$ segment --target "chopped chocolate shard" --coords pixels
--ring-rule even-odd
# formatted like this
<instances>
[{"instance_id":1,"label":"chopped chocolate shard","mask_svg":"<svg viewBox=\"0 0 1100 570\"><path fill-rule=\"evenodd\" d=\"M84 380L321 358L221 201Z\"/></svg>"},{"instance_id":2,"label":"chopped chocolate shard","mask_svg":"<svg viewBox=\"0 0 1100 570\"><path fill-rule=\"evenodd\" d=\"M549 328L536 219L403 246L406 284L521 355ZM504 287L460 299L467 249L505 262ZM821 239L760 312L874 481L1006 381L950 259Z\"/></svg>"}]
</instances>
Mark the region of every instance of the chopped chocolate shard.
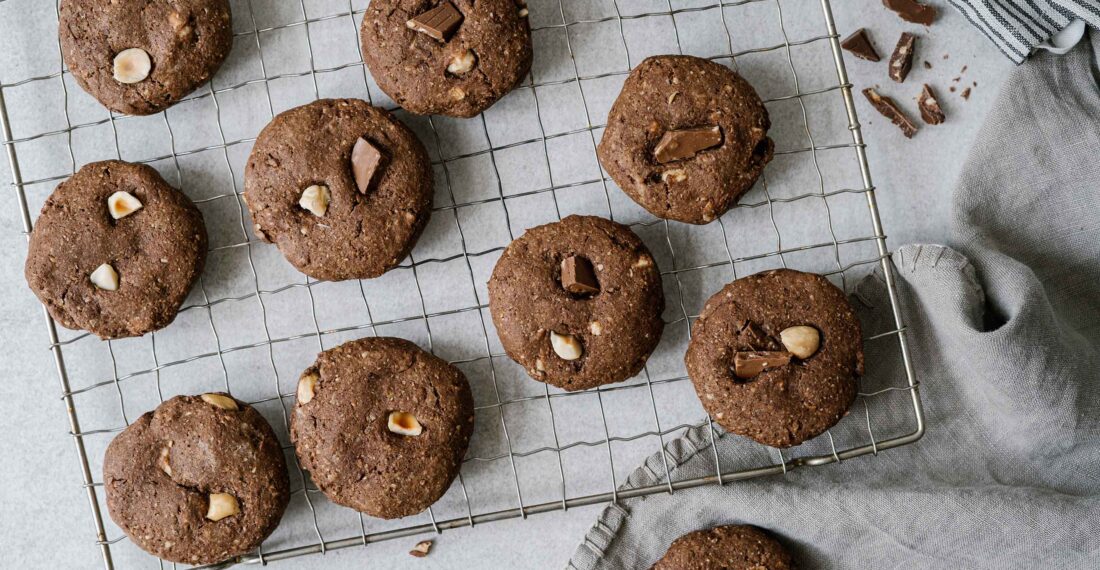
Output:
<instances>
[{"instance_id":1,"label":"chopped chocolate shard","mask_svg":"<svg viewBox=\"0 0 1100 570\"><path fill-rule=\"evenodd\" d=\"M914 0L883 0L884 6L898 14L899 17L906 21L927 26L932 24L936 18L937 12L933 6L926 5Z\"/></svg>"},{"instance_id":2,"label":"chopped chocolate shard","mask_svg":"<svg viewBox=\"0 0 1100 570\"><path fill-rule=\"evenodd\" d=\"M574 255L563 259L561 266L561 279L562 285L569 293L587 295L598 293L600 289L599 284L590 261L583 257Z\"/></svg>"},{"instance_id":3,"label":"chopped chocolate shard","mask_svg":"<svg viewBox=\"0 0 1100 570\"><path fill-rule=\"evenodd\" d=\"M918 128L901 110L890 97L880 95L872 88L866 88L862 92L875 109L881 114L892 121L896 125L900 128L902 132L907 138L911 138L917 132Z\"/></svg>"},{"instance_id":4,"label":"chopped chocolate shard","mask_svg":"<svg viewBox=\"0 0 1100 570\"><path fill-rule=\"evenodd\" d=\"M766 352L735 352L734 357L734 374L741 379L752 379L763 372L789 364L792 358L790 352L780 351L770 351Z\"/></svg>"},{"instance_id":5,"label":"chopped chocolate shard","mask_svg":"<svg viewBox=\"0 0 1100 570\"><path fill-rule=\"evenodd\" d=\"M918 99L918 105L922 119L926 123L932 125L937 125L943 123L945 119L945 115L937 101L931 87L927 84L923 84L923 89Z\"/></svg>"},{"instance_id":6,"label":"chopped chocolate shard","mask_svg":"<svg viewBox=\"0 0 1100 570\"><path fill-rule=\"evenodd\" d=\"M717 126L666 131L654 149L654 157L658 163L663 164L693 157L701 151L721 145L723 140L721 128Z\"/></svg>"},{"instance_id":7,"label":"chopped chocolate shard","mask_svg":"<svg viewBox=\"0 0 1100 570\"><path fill-rule=\"evenodd\" d=\"M915 46L916 36L907 32L903 32L890 59L889 66L889 76L896 82L900 83L904 81L911 69Z\"/></svg>"},{"instance_id":8,"label":"chopped chocolate shard","mask_svg":"<svg viewBox=\"0 0 1100 570\"><path fill-rule=\"evenodd\" d=\"M964 100L968 100L971 94L971 89L972 88L968 87L961 92L961 95Z\"/></svg>"},{"instance_id":9,"label":"chopped chocolate shard","mask_svg":"<svg viewBox=\"0 0 1100 570\"><path fill-rule=\"evenodd\" d=\"M427 35L439 41L446 42L463 21L463 16L450 1L446 1L441 4L407 21L407 26L416 31Z\"/></svg>"},{"instance_id":10,"label":"chopped chocolate shard","mask_svg":"<svg viewBox=\"0 0 1100 570\"><path fill-rule=\"evenodd\" d=\"M380 171L385 156L371 143L360 136L353 147L351 159L352 169L357 187L360 193L367 193L373 181Z\"/></svg>"},{"instance_id":11,"label":"chopped chocolate shard","mask_svg":"<svg viewBox=\"0 0 1100 570\"><path fill-rule=\"evenodd\" d=\"M880 61L880 57L870 40L865 29L861 27L841 42L841 47L862 59L875 62Z\"/></svg>"},{"instance_id":12,"label":"chopped chocolate shard","mask_svg":"<svg viewBox=\"0 0 1100 570\"><path fill-rule=\"evenodd\" d=\"M417 543L409 553L412 556L420 558L426 557L429 553L433 545L433 540L425 540Z\"/></svg>"}]
</instances>

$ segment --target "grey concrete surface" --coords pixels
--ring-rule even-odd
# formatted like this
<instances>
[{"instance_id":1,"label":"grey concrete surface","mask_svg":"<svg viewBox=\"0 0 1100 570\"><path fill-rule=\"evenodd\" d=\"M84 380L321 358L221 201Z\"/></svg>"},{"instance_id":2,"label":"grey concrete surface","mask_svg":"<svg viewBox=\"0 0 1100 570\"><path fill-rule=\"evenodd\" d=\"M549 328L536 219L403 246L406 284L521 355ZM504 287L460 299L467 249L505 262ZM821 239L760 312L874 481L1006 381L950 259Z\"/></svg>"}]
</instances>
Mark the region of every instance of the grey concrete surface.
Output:
<instances>
[{"instance_id":1,"label":"grey concrete surface","mask_svg":"<svg viewBox=\"0 0 1100 570\"><path fill-rule=\"evenodd\" d=\"M0 158L0 179L4 184L0 220L0 285L8 297L0 306L0 325L5 381L0 382L0 422L7 436L0 439L0 497L6 513L0 519L4 566L23 568L94 568L100 566L65 412L39 306L21 278L26 246L7 161ZM915 30L921 35L917 59L931 63L930 71L918 62L908 81L898 86L887 79L884 62L874 64L848 57L848 70L857 89L878 84L916 116L914 98L923 82L935 85L949 119L945 125L923 128L914 140L905 140L893 126L872 111L861 97L857 100L885 229L893 246L913 242L944 242L947 238L952 184L974 135L1011 64L941 0L931 2L944 8L940 21L927 30L903 23L874 0L833 0L833 6L842 37L859 27L867 27L883 55L889 54L901 30ZM431 557L412 563L405 553L415 540L401 540L279 563L276 568L561 568L593 520L597 506L443 533ZM0 84L56 70L52 3L44 0L5 0L0 7ZM16 121L30 133L59 127L49 101L36 102L41 95L13 88L4 90ZM68 156L29 143L19 145L25 177L44 176L70 170ZM74 136L78 164L113 152L110 131L96 127ZM804 11L819 18L810 22L784 21L791 37L807 37L823 29L815 0L782 0L787 20ZM276 111L313 98L311 83L289 80L273 87ZM260 26L275 25L284 13L301 15L298 2L254 1ZM86 428L111 426L115 400L88 403L81 411ZM102 377L101 363L82 360L78 353L68 364L78 381ZM347 37L331 35L319 26L311 26L315 47L347 49ZM70 83L73 113L89 121L97 117L94 105ZM119 567L158 567L155 561L119 545ZM305 1L309 16L338 12L345 3L334 1ZM635 65L643 54L669 49L641 37L628 54ZM762 62L745 74L787 73L785 59ZM531 17L552 20L558 3L535 2ZM623 12L663 8L664 2L620 1ZM237 30L249 29L247 1L234 1ZM52 185L28 188L34 213ZM686 16L676 18L682 44L695 40L684 29L696 25ZM225 86L243 66L233 61L214 84ZM130 421L144 410L145 395L127 395L136 401L127 412ZM125 157L142 154L124 139L140 135L127 129L122 134ZM616 215L624 219L638 217L628 204L615 201ZM536 72L555 73L564 60L536 63ZM733 22L731 26L751 36L759 22ZM775 4L762 2L767 12L748 16L763 21L774 17ZM947 90L950 85L973 88L969 101ZM445 238L429 233L421 248L440 247ZM248 36L237 40L238 51L256 50ZM565 1L564 10L586 10L576 2ZM266 107L260 106L259 126L269 118ZM505 100L501 112L524 106ZM615 465L620 473L628 472L633 464ZM782 178L779 162L768 168ZM768 43L749 37L744 45ZM306 354L317 349L312 344L299 349ZM103 444L96 444L90 452L100 454ZM757 76L753 82L769 83L767 77ZM729 51L719 44L711 53ZM285 60L301 56L291 50ZM211 133L194 133L198 141ZM569 176L555 171L556 181ZM578 49L586 46L574 37Z\"/></svg>"}]
</instances>

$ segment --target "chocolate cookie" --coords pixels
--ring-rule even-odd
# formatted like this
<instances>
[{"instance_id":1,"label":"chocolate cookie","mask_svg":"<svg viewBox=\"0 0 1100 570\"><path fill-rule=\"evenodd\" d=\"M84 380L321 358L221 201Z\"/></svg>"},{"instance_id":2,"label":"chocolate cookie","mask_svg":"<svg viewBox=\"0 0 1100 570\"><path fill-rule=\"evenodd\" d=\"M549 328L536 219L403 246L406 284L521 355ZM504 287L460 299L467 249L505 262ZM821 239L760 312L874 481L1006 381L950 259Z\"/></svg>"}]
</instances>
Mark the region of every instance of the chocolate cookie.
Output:
<instances>
[{"instance_id":1,"label":"chocolate cookie","mask_svg":"<svg viewBox=\"0 0 1100 570\"><path fill-rule=\"evenodd\" d=\"M532 46L526 8L513 0L372 0L365 13L360 34L364 60L380 88L407 111L419 114L440 114L458 117L472 117L483 111L517 86L529 72L532 60Z\"/></svg>"},{"instance_id":2,"label":"chocolate cookie","mask_svg":"<svg viewBox=\"0 0 1100 570\"><path fill-rule=\"evenodd\" d=\"M857 395L858 378L863 372L863 350L860 324L844 293L820 275L782 269L763 272L736 280L711 297L694 325L684 362L704 409L726 430L774 447L791 447L822 433L842 419Z\"/></svg>"},{"instance_id":3,"label":"chocolate cookie","mask_svg":"<svg viewBox=\"0 0 1100 570\"><path fill-rule=\"evenodd\" d=\"M324 351L300 377L290 433L302 466L310 471L313 482L333 502L376 517L389 519L418 514L443 496L458 473L473 430L474 406L470 387L460 370L409 342L399 338L364 338Z\"/></svg>"},{"instance_id":4,"label":"chocolate cookie","mask_svg":"<svg viewBox=\"0 0 1100 570\"><path fill-rule=\"evenodd\" d=\"M134 115L147 115L168 108L211 78L229 54L233 41L229 0L62 0L60 6L59 33L64 60L79 85L106 107L116 112Z\"/></svg>"},{"instance_id":5,"label":"chocolate cookie","mask_svg":"<svg viewBox=\"0 0 1100 570\"><path fill-rule=\"evenodd\" d=\"M492 318L505 351L534 378L573 392L627 379L638 373L657 345L663 329L662 315L664 300L660 272L644 243L627 227L599 217L573 215L558 222L532 228L508 246L496 264L488 285Z\"/></svg>"},{"instance_id":6,"label":"chocolate cookie","mask_svg":"<svg viewBox=\"0 0 1100 570\"><path fill-rule=\"evenodd\" d=\"M746 525L729 525L689 533L675 540L662 559L653 566L653 570L791 570L795 568L791 555L784 548L770 533L757 527Z\"/></svg>"},{"instance_id":7,"label":"chocolate cookie","mask_svg":"<svg viewBox=\"0 0 1100 570\"><path fill-rule=\"evenodd\" d=\"M721 216L751 187L773 156L774 144L766 134L771 125L767 110L751 85L732 70L711 61L694 57L665 55L647 58L630 73L608 116L608 124L598 148L598 157L604 168L628 196L657 217L695 224L705 224Z\"/></svg>"},{"instance_id":8,"label":"chocolate cookie","mask_svg":"<svg viewBox=\"0 0 1100 570\"><path fill-rule=\"evenodd\" d=\"M244 196L254 222L254 233L262 240L276 244L287 260L301 272L320 280L340 280L378 277L407 257L430 217L433 193L433 177L428 155L412 131L386 111L356 99L324 99L280 113L261 131L246 165Z\"/></svg>"},{"instance_id":9,"label":"chocolate cookie","mask_svg":"<svg viewBox=\"0 0 1100 570\"><path fill-rule=\"evenodd\" d=\"M139 547L165 560L195 565L215 563L247 553L256 548L275 529L289 501L289 483L283 451L272 429L255 409L224 394L212 393L199 396L178 396L168 400L130 425L109 444L104 460L104 483L107 504L111 517Z\"/></svg>"},{"instance_id":10,"label":"chocolate cookie","mask_svg":"<svg viewBox=\"0 0 1100 570\"><path fill-rule=\"evenodd\" d=\"M25 270L26 281L53 318L67 328L87 330L105 339L139 336L171 324L190 289L203 270L208 241L201 213L184 194L170 186L149 166L118 161L106 161L87 164L67 180L59 185L45 202L31 235Z\"/></svg>"}]
</instances>

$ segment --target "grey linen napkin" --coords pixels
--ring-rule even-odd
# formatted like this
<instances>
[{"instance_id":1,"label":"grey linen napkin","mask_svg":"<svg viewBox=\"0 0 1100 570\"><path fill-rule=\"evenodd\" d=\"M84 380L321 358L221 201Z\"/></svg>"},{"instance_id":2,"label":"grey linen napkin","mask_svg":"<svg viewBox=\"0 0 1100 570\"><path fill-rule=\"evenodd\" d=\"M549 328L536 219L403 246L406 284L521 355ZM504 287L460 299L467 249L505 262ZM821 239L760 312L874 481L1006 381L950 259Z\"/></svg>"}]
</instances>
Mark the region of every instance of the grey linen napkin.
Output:
<instances>
[{"instance_id":1,"label":"grey linen napkin","mask_svg":"<svg viewBox=\"0 0 1100 570\"><path fill-rule=\"evenodd\" d=\"M904 312L920 377L928 425L926 437L911 445L826 467L795 471L787 475L638 498L607 507L576 551L569 568L649 568L679 535L716 525L745 522L773 530L793 550L802 568L1100 568L1100 99L1090 42L1082 42L1066 56L1039 54L1017 69L1002 91L969 156L955 192L955 249L929 245L902 246L895 254ZM714 473L707 433L699 428L665 446L674 480ZM884 283L876 273L860 283L851 295L868 332L892 329ZM664 466L656 454L630 476L626 488L664 482ZM902 373L897 357L868 343L868 363L880 358L878 372L896 377ZM739 437L720 434L717 451L728 460L747 448Z\"/></svg>"}]
</instances>

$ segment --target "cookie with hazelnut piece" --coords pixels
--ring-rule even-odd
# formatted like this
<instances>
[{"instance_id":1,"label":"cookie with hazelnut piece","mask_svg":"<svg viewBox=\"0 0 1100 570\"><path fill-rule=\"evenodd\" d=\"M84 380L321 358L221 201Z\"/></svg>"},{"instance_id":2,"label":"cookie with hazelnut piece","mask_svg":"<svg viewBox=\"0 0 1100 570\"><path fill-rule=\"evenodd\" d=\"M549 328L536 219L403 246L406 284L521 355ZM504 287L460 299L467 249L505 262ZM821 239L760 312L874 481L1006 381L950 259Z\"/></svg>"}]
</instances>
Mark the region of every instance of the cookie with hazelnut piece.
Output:
<instances>
[{"instance_id":1,"label":"cookie with hazelnut piece","mask_svg":"<svg viewBox=\"0 0 1100 570\"><path fill-rule=\"evenodd\" d=\"M86 330L105 339L139 336L163 328L172 322L203 269L207 250L207 236L202 214L182 192L172 187L150 166L114 160L87 164L56 188L47 199L31 233L24 273L28 284L56 322L68 328Z\"/></svg>"},{"instance_id":2,"label":"cookie with hazelnut piece","mask_svg":"<svg viewBox=\"0 0 1100 570\"><path fill-rule=\"evenodd\" d=\"M508 245L495 266L488 285L492 318L505 352L534 378L572 392L628 379L641 371L662 336L664 300L660 271L644 242L627 227L601 217L572 215L554 223L534 227Z\"/></svg>"},{"instance_id":3,"label":"cookie with hazelnut piece","mask_svg":"<svg viewBox=\"0 0 1100 570\"><path fill-rule=\"evenodd\" d=\"M323 99L279 113L260 133L246 164L244 198L251 214L256 237L276 245L290 264L315 279L331 281L377 277L399 264L410 252L430 218L433 194L433 175L427 152L415 134L392 114L359 99Z\"/></svg>"},{"instance_id":4,"label":"cookie with hazelnut piece","mask_svg":"<svg viewBox=\"0 0 1100 570\"><path fill-rule=\"evenodd\" d=\"M446 493L459 471L473 431L474 405L470 388L461 370L404 339L374 337L350 341L319 354L316 361L300 376L291 422L291 438L302 466L309 471L313 482L331 501L369 515L387 519L409 516L425 510Z\"/></svg>"},{"instance_id":5,"label":"cookie with hazelnut piece","mask_svg":"<svg viewBox=\"0 0 1100 570\"><path fill-rule=\"evenodd\" d=\"M721 64L691 56L660 55L648 58L632 70L610 111L597 154L601 165L628 196L655 216L693 224L706 224L719 217L734 205L753 185L773 156L774 144L767 135L770 125L768 111L752 86L738 74Z\"/></svg>"},{"instance_id":6,"label":"cookie with hazelnut piece","mask_svg":"<svg viewBox=\"0 0 1100 570\"><path fill-rule=\"evenodd\" d=\"M471 117L479 114L520 84L530 70L533 52L525 0L372 0L364 16L360 34L364 60L379 87L399 105L411 113Z\"/></svg>"},{"instance_id":7,"label":"cookie with hazelnut piece","mask_svg":"<svg viewBox=\"0 0 1100 570\"><path fill-rule=\"evenodd\" d=\"M149 115L170 107L211 78L229 55L233 42L230 2L225 0L62 0L59 7L59 34L64 61L80 86L111 111L133 115Z\"/></svg>"},{"instance_id":8,"label":"cookie with hazelnut piece","mask_svg":"<svg viewBox=\"0 0 1100 570\"><path fill-rule=\"evenodd\" d=\"M762 272L733 281L711 297L692 327L692 334L684 361L702 405L718 424L728 431L774 447L790 447L821 434L846 415L857 394L859 378L865 369L860 322L843 292L822 275L784 269Z\"/></svg>"},{"instance_id":9,"label":"cookie with hazelnut piece","mask_svg":"<svg viewBox=\"0 0 1100 570\"><path fill-rule=\"evenodd\" d=\"M290 500L289 482L284 454L275 433L257 410L223 393L208 393L197 396L177 396L160 404L155 410L144 414L113 439L104 456L103 474L107 505L112 518L139 548L168 561L194 565L218 563L247 553L258 547L276 528Z\"/></svg>"},{"instance_id":10,"label":"cookie with hazelnut piece","mask_svg":"<svg viewBox=\"0 0 1100 570\"><path fill-rule=\"evenodd\" d=\"M697 531L686 534L673 541L665 555L653 566L653 570L792 570L795 566L791 555L773 535L763 529L749 525L726 525Z\"/></svg>"}]
</instances>

